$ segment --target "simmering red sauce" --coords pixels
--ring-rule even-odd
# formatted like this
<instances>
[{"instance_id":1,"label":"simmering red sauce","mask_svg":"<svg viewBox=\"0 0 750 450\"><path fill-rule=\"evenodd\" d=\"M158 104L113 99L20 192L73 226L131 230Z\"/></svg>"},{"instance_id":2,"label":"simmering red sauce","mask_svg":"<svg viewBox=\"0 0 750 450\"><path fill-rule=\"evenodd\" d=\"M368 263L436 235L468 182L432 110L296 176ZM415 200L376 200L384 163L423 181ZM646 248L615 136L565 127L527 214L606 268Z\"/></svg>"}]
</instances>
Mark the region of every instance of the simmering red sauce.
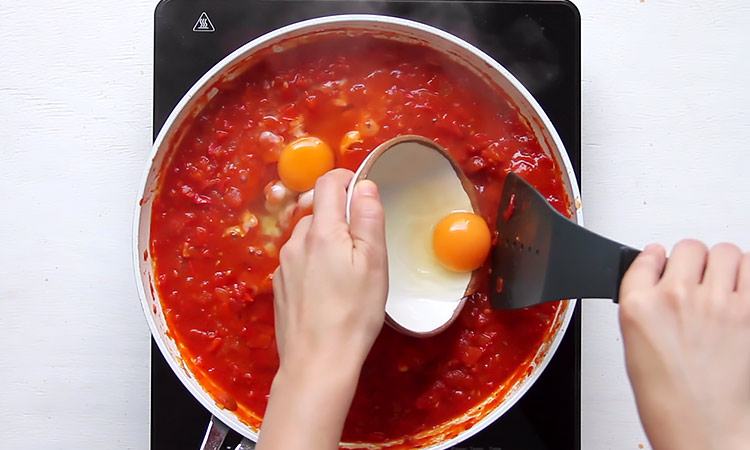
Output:
<instances>
[{"instance_id":1,"label":"simmering red sauce","mask_svg":"<svg viewBox=\"0 0 750 450\"><path fill-rule=\"evenodd\" d=\"M161 172L160 187L153 204L151 253L169 329L180 346L185 362L219 403L256 427L266 407L270 385L279 364L274 336L271 276L278 264L278 251L297 219L308 211L304 201L278 184L277 160L284 145L301 136L316 136L329 145L336 153L336 166L354 170L375 146L400 134L419 134L433 139L449 150L475 185L481 210L491 227L497 219L501 185L510 170L521 174L545 195L558 210L566 213L568 204L557 164L549 158L503 94L491 90L476 76L429 48L364 37L330 37L277 54L270 54L243 75L220 86L220 92L194 120ZM481 270L483 281L453 326L436 337L417 340L384 327L365 364L343 435L344 441L379 442L411 436L455 418L504 388L505 384L524 371L548 335L559 304L553 303L519 311L492 312L488 300L487 263Z\"/></svg>"}]
</instances>

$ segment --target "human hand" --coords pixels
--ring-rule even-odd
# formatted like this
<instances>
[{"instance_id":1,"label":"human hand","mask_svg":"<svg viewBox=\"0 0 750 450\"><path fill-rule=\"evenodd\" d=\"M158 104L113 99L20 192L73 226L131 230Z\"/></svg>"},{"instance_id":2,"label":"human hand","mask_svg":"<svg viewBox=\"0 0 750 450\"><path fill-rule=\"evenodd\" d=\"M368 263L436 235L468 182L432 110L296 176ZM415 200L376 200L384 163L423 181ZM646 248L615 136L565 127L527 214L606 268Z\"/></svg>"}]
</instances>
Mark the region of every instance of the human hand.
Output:
<instances>
[{"instance_id":1,"label":"human hand","mask_svg":"<svg viewBox=\"0 0 750 450\"><path fill-rule=\"evenodd\" d=\"M356 366L361 366L383 324L388 282L384 216L376 186L369 180L357 184L352 202L351 224L347 224L345 215L346 189L352 177L351 171L340 169L332 171L320 178L316 184L312 216L302 217L280 253L280 266L274 277L276 336L281 366L293 370L303 370L311 364L339 363L343 359L351 360Z\"/></svg>"},{"instance_id":2,"label":"human hand","mask_svg":"<svg viewBox=\"0 0 750 450\"><path fill-rule=\"evenodd\" d=\"M384 214L376 186L370 181L362 181L356 185L351 207L351 224L347 223L345 215L347 187L353 175L349 170L338 169L325 174L316 182L312 215L301 218L280 253L280 266L274 276L275 328L280 367L274 380L258 446L259 450L297 448L316 449L336 449L362 366L383 324L388 281Z\"/></svg>"},{"instance_id":3,"label":"human hand","mask_svg":"<svg viewBox=\"0 0 750 450\"><path fill-rule=\"evenodd\" d=\"M717 245L709 252L703 243L688 240L678 243L667 262L664 248L657 245L648 246L635 260L623 279L620 294L620 321L625 349L626 364L643 424L654 450L750 449L750 253L744 254L735 246L728 244Z\"/></svg>"}]
</instances>

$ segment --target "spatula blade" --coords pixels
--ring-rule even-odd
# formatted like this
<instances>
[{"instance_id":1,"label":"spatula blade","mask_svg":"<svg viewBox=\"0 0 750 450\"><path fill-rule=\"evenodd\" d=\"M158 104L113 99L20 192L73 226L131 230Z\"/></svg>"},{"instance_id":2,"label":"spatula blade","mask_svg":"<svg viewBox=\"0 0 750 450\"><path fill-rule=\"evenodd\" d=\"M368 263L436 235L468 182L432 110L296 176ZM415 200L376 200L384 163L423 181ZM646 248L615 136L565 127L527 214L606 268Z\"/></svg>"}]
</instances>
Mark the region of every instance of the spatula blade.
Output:
<instances>
[{"instance_id":1,"label":"spatula blade","mask_svg":"<svg viewBox=\"0 0 750 450\"><path fill-rule=\"evenodd\" d=\"M497 223L499 238L494 251L491 281L491 303L495 309L515 309L528 307L539 303L544 291L544 278L550 263L550 249L552 238L552 227L555 217L545 198L517 174L510 172L504 184Z\"/></svg>"},{"instance_id":2,"label":"spatula blade","mask_svg":"<svg viewBox=\"0 0 750 450\"><path fill-rule=\"evenodd\" d=\"M497 224L499 239L494 251L491 279L491 304L496 309L519 309L550 301L577 298L612 298L616 303L622 276L640 251L598 235L576 224L554 209L539 192L517 174L510 173L504 185Z\"/></svg>"}]
</instances>

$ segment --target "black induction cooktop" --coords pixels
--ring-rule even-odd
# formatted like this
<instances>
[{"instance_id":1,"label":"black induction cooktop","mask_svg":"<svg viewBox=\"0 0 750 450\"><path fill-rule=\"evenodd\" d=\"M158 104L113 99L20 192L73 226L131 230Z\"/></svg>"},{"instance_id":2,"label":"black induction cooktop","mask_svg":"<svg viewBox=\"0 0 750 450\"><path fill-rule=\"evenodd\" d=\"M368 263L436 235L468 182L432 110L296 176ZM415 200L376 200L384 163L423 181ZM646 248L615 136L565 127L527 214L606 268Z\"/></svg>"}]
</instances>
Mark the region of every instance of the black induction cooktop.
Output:
<instances>
[{"instance_id":1,"label":"black induction cooktop","mask_svg":"<svg viewBox=\"0 0 750 450\"><path fill-rule=\"evenodd\" d=\"M538 0L518 1L351 1L327 0L310 1L288 0L161 0L155 11L154 79L154 138L179 99L203 73L229 53L254 38L276 28L308 18L344 13L376 13L420 21L448 31L479 47L501 63L525 85L543 107L562 138L580 182L580 15L571 2ZM542 375L521 400L501 418L474 437L457 446L454 450L574 450L580 447L580 305L557 352ZM210 415L182 386L152 341L151 408L151 450L199 449ZM227 439L223 448L233 448L240 440L235 434Z\"/></svg>"}]
</instances>

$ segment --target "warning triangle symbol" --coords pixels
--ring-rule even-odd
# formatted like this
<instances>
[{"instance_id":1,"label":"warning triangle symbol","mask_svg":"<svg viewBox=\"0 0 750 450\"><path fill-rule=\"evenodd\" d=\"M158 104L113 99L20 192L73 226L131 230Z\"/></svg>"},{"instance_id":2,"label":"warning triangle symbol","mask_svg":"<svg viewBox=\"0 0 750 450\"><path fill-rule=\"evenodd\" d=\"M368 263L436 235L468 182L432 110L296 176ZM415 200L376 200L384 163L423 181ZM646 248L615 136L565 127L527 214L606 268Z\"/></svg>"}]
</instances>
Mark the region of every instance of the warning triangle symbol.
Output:
<instances>
[{"instance_id":1,"label":"warning triangle symbol","mask_svg":"<svg viewBox=\"0 0 750 450\"><path fill-rule=\"evenodd\" d=\"M193 32L214 32L215 30L214 26L210 19L205 11L200 15L193 28Z\"/></svg>"}]
</instances>

